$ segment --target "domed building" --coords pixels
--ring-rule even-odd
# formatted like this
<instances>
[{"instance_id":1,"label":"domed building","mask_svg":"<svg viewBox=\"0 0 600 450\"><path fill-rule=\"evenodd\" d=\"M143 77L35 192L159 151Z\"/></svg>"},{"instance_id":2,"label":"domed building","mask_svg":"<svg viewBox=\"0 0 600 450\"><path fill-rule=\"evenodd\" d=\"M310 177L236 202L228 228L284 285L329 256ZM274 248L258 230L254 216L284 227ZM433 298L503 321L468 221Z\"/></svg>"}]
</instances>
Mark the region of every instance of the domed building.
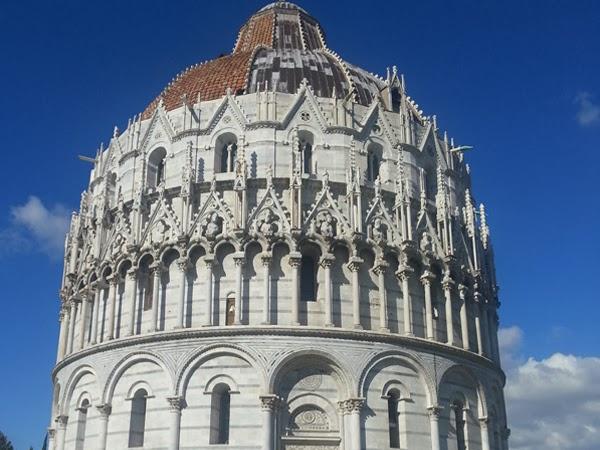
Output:
<instances>
[{"instance_id":1,"label":"domed building","mask_svg":"<svg viewBox=\"0 0 600 450\"><path fill-rule=\"evenodd\" d=\"M407 95L405 83L394 67L383 79L347 62L327 46L321 25L298 5L278 1L261 9L242 26L231 54L187 68L120 133L116 128L108 147L99 149L78 213L74 213L66 241L57 363L52 373L54 392L48 448L54 450L175 449L348 450L371 449L508 450L508 437L497 336L499 306L491 240L484 206L476 206L463 153Z\"/></svg>"}]
</instances>

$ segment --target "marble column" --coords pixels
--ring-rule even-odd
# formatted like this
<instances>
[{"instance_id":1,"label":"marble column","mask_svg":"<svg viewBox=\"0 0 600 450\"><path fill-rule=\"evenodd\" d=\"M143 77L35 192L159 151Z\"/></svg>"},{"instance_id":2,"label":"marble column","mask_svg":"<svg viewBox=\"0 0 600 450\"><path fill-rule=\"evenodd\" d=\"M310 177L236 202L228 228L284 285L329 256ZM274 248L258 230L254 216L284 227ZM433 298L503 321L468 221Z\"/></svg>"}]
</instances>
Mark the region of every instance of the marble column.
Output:
<instances>
[{"instance_id":1,"label":"marble column","mask_svg":"<svg viewBox=\"0 0 600 450\"><path fill-rule=\"evenodd\" d=\"M74 339L76 320L77 314L78 304L80 300L74 297L69 301L70 308L69 313L69 328L67 342L67 350L66 354L71 354L74 349Z\"/></svg>"},{"instance_id":2,"label":"marble column","mask_svg":"<svg viewBox=\"0 0 600 450\"><path fill-rule=\"evenodd\" d=\"M409 284L409 279L413 271L412 267L406 266L401 266L396 275L400 278L402 285L403 307L403 312L404 334L407 336L414 336L413 330L412 315L412 301L410 293Z\"/></svg>"},{"instance_id":3,"label":"marble column","mask_svg":"<svg viewBox=\"0 0 600 450\"><path fill-rule=\"evenodd\" d=\"M160 263L155 263L150 266L151 273L153 278L153 290L152 292L153 296L152 300L151 317L151 322L149 332L154 332L159 330L159 307L160 293L161 277L163 270L163 265Z\"/></svg>"},{"instance_id":4,"label":"marble column","mask_svg":"<svg viewBox=\"0 0 600 450\"><path fill-rule=\"evenodd\" d=\"M352 289L353 311L353 325L355 329L362 329L361 319L360 302L360 284L359 273L361 265L364 261L358 257L354 256L350 258L348 263L348 267L352 274Z\"/></svg>"},{"instance_id":5,"label":"marble column","mask_svg":"<svg viewBox=\"0 0 600 450\"><path fill-rule=\"evenodd\" d=\"M98 450L106 450L108 427L108 423L112 408L110 404L104 404L96 406L99 413L98 438Z\"/></svg>"},{"instance_id":6,"label":"marble column","mask_svg":"<svg viewBox=\"0 0 600 450\"><path fill-rule=\"evenodd\" d=\"M492 357L491 356L490 338L489 340L490 333L490 329L488 319L488 305L486 300L481 296L480 306L481 310L480 312L481 322L481 328L483 348L483 354L488 357Z\"/></svg>"},{"instance_id":7,"label":"marble column","mask_svg":"<svg viewBox=\"0 0 600 450\"><path fill-rule=\"evenodd\" d=\"M385 283L385 275L389 265L386 261L382 260L378 260L374 268L374 272L377 274L378 278L379 304L379 325L380 331L389 332L388 319L388 314L387 293Z\"/></svg>"},{"instance_id":8,"label":"marble column","mask_svg":"<svg viewBox=\"0 0 600 450\"><path fill-rule=\"evenodd\" d=\"M262 418L262 450L275 450L275 417L280 401L278 397L274 395L259 396L261 404Z\"/></svg>"},{"instance_id":9,"label":"marble column","mask_svg":"<svg viewBox=\"0 0 600 450\"><path fill-rule=\"evenodd\" d=\"M126 281L126 286L125 291L127 295L128 299L129 307L128 305L129 318L127 330L127 336L133 336L135 333L135 328L137 312L138 288L138 281L137 276L138 272L136 268L132 268L127 272Z\"/></svg>"},{"instance_id":10,"label":"marble column","mask_svg":"<svg viewBox=\"0 0 600 450\"><path fill-rule=\"evenodd\" d=\"M79 325L79 337L78 348L81 350L85 348L86 342L86 336L88 328L88 318L87 320L90 298L90 292L82 293L81 302L81 307Z\"/></svg>"},{"instance_id":11,"label":"marble column","mask_svg":"<svg viewBox=\"0 0 600 450\"><path fill-rule=\"evenodd\" d=\"M435 278L434 274L427 270L426 269L420 279L423 285L424 291L425 304L426 324L426 338L430 340L434 340L435 339L433 323L433 311L431 291L431 286L432 282Z\"/></svg>"},{"instance_id":12,"label":"marble column","mask_svg":"<svg viewBox=\"0 0 600 450\"><path fill-rule=\"evenodd\" d=\"M169 404L170 408L170 436L168 444L168 450L179 450L180 436L180 432L181 416L182 410L185 406L185 401L183 397L176 396L174 397L168 397L167 400Z\"/></svg>"},{"instance_id":13,"label":"marble column","mask_svg":"<svg viewBox=\"0 0 600 450\"><path fill-rule=\"evenodd\" d=\"M68 421L68 416L64 415L59 415L56 419L57 426L56 437L56 450L64 450L65 444L66 433L66 429Z\"/></svg>"},{"instance_id":14,"label":"marble column","mask_svg":"<svg viewBox=\"0 0 600 450\"><path fill-rule=\"evenodd\" d=\"M331 272L331 268L335 260L335 258L333 254L328 253L323 255L320 261L320 265L324 268L325 282L325 326L329 327L333 327L333 290Z\"/></svg>"},{"instance_id":15,"label":"marble column","mask_svg":"<svg viewBox=\"0 0 600 450\"><path fill-rule=\"evenodd\" d=\"M120 280L120 276L117 274L113 274L109 281L109 302L107 310L107 322L106 339L110 340L114 339L115 333L115 317L117 313L117 298L118 288Z\"/></svg>"},{"instance_id":16,"label":"marble column","mask_svg":"<svg viewBox=\"0 0 600 450\"><path fill-rule=\"evenodd\" d=\"M47 450L55 450L55 439L56 429L50 426L47 430L47 444L46 446Z\"/></svg>"},{"instance_id":17,"label":"marble column","mask_svg":"<svg viewBox=\"0 0 600 450\"><path fill-rule=\"evenodd\" d=\"M175 324L173 328L180 329L185 327L185 309L186 287L187 275L190 265L188 260L185 256L177 260L177 265L179 272L180 281L178 297L177 314L177 319Z\"/></svg>"},{"instance_id":18,"label":"marble column","mask_svg":"<svg viewBox=\"0 0 600 450\"><path fill-rule=\"evenodd\" d=\"M490 450L489 436L489 432L488 427L489 419L486 417L482 417L484 418L479 418L480 425L481 437L482 450Z\"/></svg>"},{"instance_id":19,"label":"marble column","mask_svg":"<svg viewBox=\"0 0 600 450\"><path fill-rule=\"evenodd\" d=\"M346 450L361 450L362 437L361 422L361 412L366 400L362 398L354 398L352 399L346 400L346 408L348 412L348 421L350 442L352 446L346 446Z\"/></svg>"},{"instance_id":20,"label":"marble column","mask_svg":"<svg viewBox=\"0 0 600 450\"><path fill-rule=\"evenodd\" d=\"M428 408L428 410L430 421L431 442L431 446L432 450L440 450L440 444L439 421L439 417L441 412L441 408L437 406L433 406Z\"/></svg>"},{"instance_id":21,"label":"marble column","mask_svg":"<svg viewBox=\"0 0 600 450\"><path fill-rule=\"evenodd\" d=\"M243 271L245 263L245 256L244 252L239 252L234 254L234 262L236 269L236 287L235 306L235 310L234 325L242 325L242 307L243 285Z\"/></svg>"},{"instance_id":22,"label":"marble column","mask_svg":"<svg viewBox=\"0 0 600 450\"><path fill-rule=\"evenodd\" d=\"M350 442L348 434L348 427L346 423L347 417L345 405L345 401L337 401L339 417L340 425L340 434L342 441L340 444L339 450L346 450L350 446L346 444Z\"/></svg>"},{"instance_id":23,"label":"marble column","mask_svg":"<svg viewBox=\"0 0 600 450\"><path fill-rule=\"evenodd\" d=\"M482 333L481 318L482 307L481 306L482 298L480 294L476 291L474 294L474 300L475 322L476 336L477 340L478 352L481 356L485 355L485 351L483 337Z\"/></svg>"},{"instance_id":24,"label":"marble column","mask_svg":"<svg viewBox=\"0 0 600 450\"><path fill-rule=\"evenodd\" d=\"M445 300L446 331L447 337L446 343L449 345L454 345L454 335L453 316L452 293L454 282L450 276L446 274L442 281L442 285L444 290Z\"/></svg>"},{"instance_id":25,"label":"marble column","mask_svg":"<svg viewBox=\"0 0 600 450\"><path fill-rule=\"evenodd\" d=\"M59 318L60 325L59 340L57 356L57 362L63 359L65 355L66 351L67 338L69 326L69 309L67 305L63 302L60 309Z\"/></svg>"},{"instance_id":26,"label":"marble column","mask_svg":"<svg viewBox=\"0 0 600 450\"><path fill-rule=\"evenodd\" d=\"M300 325L299 320L299 313L300 291L300 272L301 266L302 256L300 252L290 252L289 257L289 263L292 268L292 294L291 299L292 303L291 308L291 325L294 326Z\"/></svg>"},{"instance_id":27,"label":"marble column","mask_svg":"<svg viewBox=\"0 0 600 450\"><path fill-rule=\"evenodd\" d=\"M265 252L261 255L261 259L263 270L263 317L262 324L267 325L271 324L271 303L270 299L271 295L271 268L272 256L270 252Z\"/></svg>"},{"instance_id":28,"label":"marble column","mask_svg":"<svg viewBox=\"0 0 600 450\"><path fill-rule=\"evenodd\" d=\"M461 333L462 347L466 350L470 350L469 333L468 313L468 309L466 292L467 288L463 285L461 283L458 287L459 292L460 304L460 313Z\"/></svg>"},{"instance_id":29,"label":"marble column","mask_svg":"<svg viewBox=\"0 0 600 450\"><path fill-rule=\"evenodd\" d=\"M103 287L102 283L99 281L93 286L95 290L94 296L94 300L92 316L91 333L90 344L95 345L98 341L98 336L99 322L101 319L100 309L102 301L102 291Z\"/></svg>"},{"instance_id":30,"label":"marble column","mask_svg":"<svg viewBox=\"0 0 600 450\"><path fill-rule=\"evenodd\" d=\"M213 282L214 278L213 274L213 270L215 259L213 254L207 254L204 258L204 262L207 273L206 279L207 284L205 289L206 293L206 308L204 316L202 326L211 326L213 322L213 288L214 290Z\"/></svg>"}]
</instances>

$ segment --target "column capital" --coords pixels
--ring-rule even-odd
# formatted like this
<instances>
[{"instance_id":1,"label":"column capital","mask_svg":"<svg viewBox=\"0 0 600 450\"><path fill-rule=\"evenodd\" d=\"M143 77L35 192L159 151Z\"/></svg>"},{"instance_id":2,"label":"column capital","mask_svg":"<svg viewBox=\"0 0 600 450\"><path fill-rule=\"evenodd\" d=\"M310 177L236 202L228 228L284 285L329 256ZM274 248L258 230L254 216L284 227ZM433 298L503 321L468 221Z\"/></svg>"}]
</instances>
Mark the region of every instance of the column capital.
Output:
<instances>
[{"instance_id":1,"label":"column capital","mask_svg":"<svg viewBox=\"0 0 600 450\"><path fill-rule=\"evenodd\" d=\"M344 415L360 412L363 407L365 403L365 398L351 398L346 400L338 402L338 406Z\"/></svg>"},{"instance_id":2,"label":"column capital","mask_svg":"<svg viewBox=\"0 0 600 450\"><path fill-rule=\"evenodd\" d=\"M264 395L259 397L261 404L261 410L276 411L281 405L282 401L278 396L274 395Z\"/></svg>"},{"instance_id":3,"label":"column capital","mask_svg":"<svg viewBox=\"0 0 600 450\"><path fill-rule=\"evenodd\" d=\"M361 264L365 262L362 258L355 256L354 256L349 259L347 266L350 271L354 272L358 272L360 269Z\"/></svg>"},{"instance_id":4,"label":"column capital","mask_svg":"<svg viewBox=\"0 0 600 450\"><path fill-rule=\"evenodd\" d=\"M191 267L189 259L186 257L181 257L176 260L176 262L177 266L180 272L187 272L190 268Z\"/></svg>"},{"instance_id":5,"label":"column capital","mask_svg":"<svg viewBox=\"0 0 600 450\"><path fill-rule=\"evenodd\" d=\"M262 252L260 256L263 266L268 267L269 267L272 261L272 253L270 252Z\"/></svg>"},{"instance_id":6,"label":"column capital","mask_svg":"<svg viewBox=\"0 0 600 450\"><path fill-rule=\"evenodd\" d=\"M64 428L67 426L68 418L68 416L66 415L58 415L55 420L55 421L59 427Z\"/></svg>"},{"instance_id":7,"label":"column capital","mask_svg":"<svg viewBox=\"0 0 600 450\"><path fill-rule=\"evenodd\" d=\"M97 405L96 407L99 412L101 416L106 418L110 415L112 411L112 407L110 404L106 403L105 404Z\"/></svg>"},{"instance_id":8,"label":"column capital","mask_svg":"<svg viewBox=\"0 0 600 450\"><path fill-rule=\"evenodd\" d=\"M374 271L376 275L385 274L385 273L389 267L389 263L382 259L378 259L375 263L375 267L374 265L373 270Z\"/></svg>"},{"instance_id":9,"label":"column capital","mask_svg":"<svg viewBox=\"0 0 600 450\"><path fill-rule=\"evenodd\" d=\"M335 259L334 255L330 253L325 253L321 258L319 262L319 265L324 268L330 267L334 264Z\"/></svg>"},{"instance_id":10,"label":"column capital","mask_svg":"<svg viewBox=\"0 0 600 450\"><path fill-rule=\"evenodd\" d=\"M442 409L443 408L438 405L435 405L427 408L430 418L438 420L442 410Z\"/></svg>"},{"instance_id":11,"label":"column capital","mask_svg":"<svg viewBox=\"0 0 600 450\"><path fill-rule=\"evenodd\" d=\"M414 273L414 269L410 266L405 264L398 266L398 269L395 274L398 278L402 280L407 279Z\"/></svg>"},{"instance_id":12,"label":"column capital","mask_svg":"<svg viewBox=\"0 0 600 450\"><path fill-rule=\"evenodd\" d=\"M511 431L509 428L505 427L501 430L501 435L502 439L507 440L510 436L511 435Z\"/></svg>"},{"instance_id":13,"label":"column capital","mask_svg":"<svg viewBox=\"0 0 600 450\"><path fill-rule=\"evenodd\" d=\"M107 280L111 286L115 286L119 284L121 280L121 278L119 274L117 273L112 273L107 279Z\"/></svg>"},{"instance_id":14,"label":"column capital","mask_svg":"<svg viewBox=\"0 0 600 450\"><path fill-rule=\"evenodd\" d=\"M47 430L49 440L54 438L56 433L56 429L52 427L48 427Z\"/></svg>"},{"instance_id":15,"label":"column capital","mask_svg":"<svg viewBox=\"0 0 600 450\"><path fill-rule=\"evenodd\" d=\"M425 285L426 284L431 284L432 281L436 279L436 277L430 270L426 269L425 269L420 277L421 282Z\"/></svg>"},{"instance_id":16,"label":"column capital","mask_svg":"<svg viewBox=\"0 0 600 450\"><path fill-rule=\"evenodd\" d=\"M129 269L126 274L127 278L127 279L132 281L136 279L138 274L138 269L133 267Z\"/></svg>"},{"instance_id":17,"label":"column capital","mask_svg":"<svg viewBox=\"0 0 600 450\"><path fill-rule=\"evenodd\" d=\"M456 284L455 282L450 275L446 274L445 274L442 280L442 285L445 290L451 290L454 286Z\"/></svg>"},{"instance_id":18,"label":"column capital","mask_svg":"<svg viewBox=\"0 0 600 450\"><path fill-rule=\"evenodd\" d=\"M233 255L234 265L235 263L236 267L244 266L246 262L246 256L244 252L235 252Z\"/></svg>"},{"instance_id":19,"label":"column capital","mask_svg":"<svg viewBox=\"0 0 600 450\"><path fill-rule=\"evenodd\" d=\"M289 263L292 267L296 268L301 266L302 254L299 252L295 251L289 253Z\"/></svg>"},{"instance_id":20,"label":"column capital","mask_svg":"<svg viewBox=\"0 0 600 450\"><path fill-rule=\"evenodd\" d=\"M206 254L203 259L203 261L205 265L206 268L213 268L215 264L215 255L211 253L212 254Z\"/></svg>"},{"instance_id":21,"label":"column capital","mask_svg":"<svg viewBox=\"0 0 600 450\"><path fill-rule=\"evenodd\" d=\"M167 401L169 404L171 413L172 412L181 412L181 410L187 406L187 405L184 398L180 396L175 396L171 397L167 397Z\"/></svg>"},{"instance_id":22,"label":"column capital","mask_svg":"<svg viewBox=\"0 0 600 450\"><path fill-rule=\"evenodd\" d=\"M165 272L165 267L163 263L161 262L153 262L149 267L149 268L151 272L154 276L160 275L164 270Z\"/></svg>"}]
</instances>

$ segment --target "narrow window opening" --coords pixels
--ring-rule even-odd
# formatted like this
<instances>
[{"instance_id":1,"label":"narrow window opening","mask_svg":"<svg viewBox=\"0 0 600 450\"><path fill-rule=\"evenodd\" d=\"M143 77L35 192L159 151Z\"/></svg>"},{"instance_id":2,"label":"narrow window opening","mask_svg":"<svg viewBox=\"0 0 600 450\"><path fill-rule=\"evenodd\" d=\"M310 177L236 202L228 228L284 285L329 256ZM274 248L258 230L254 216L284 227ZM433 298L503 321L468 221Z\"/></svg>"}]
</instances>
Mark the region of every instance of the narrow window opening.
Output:
<instances>
[{"instance_id":1,"label":"narrow window opening","mask_svg":"<svg viewBox=\"0 0 600 450\"><path fill-rule=\"evenodd\" d=\"M389 438L390 448L400 448L400 438L399 415L399 392L396 390L391 390L388 394L388 400L387 398L388 408Z\"/></svg>"},{"instance_id":2,"label":"narrow window opening","mask_svg":"<svg viewBox=\"0 0 600 450\"><path fill-rule=\"evenodd\" d=\"M166 150L162 147L154 150L150 155L148 159L147 176L147 183L149 187L157 187L161 183L165 181L166 167Z\"/></svg>"},{"instance_id":3,"label":"narrow window opening","mask_svg":"<svg viewBox=\"0 0 600 450\"><path fill-rule=\"evenodd\" d=\"M461 402L456 401L452 406L453 411L454 415L456 432L457 450L466 450L465 433L465 429L466 423L464 419L464 408Z\"/></svg>"},{"instance_id":4,"label":"narrow window opening","mask_svg":"<svg viewBox=\"0 0 600 450\"><path fill-rule=\"evenodd\" d=\"M87 413L90 406L90 402L86 399L84 399L81 404L81 405L77 410L77 420L76 439L75 450L84 450L87 421Z\"/></svg>"},{"instance_id":5,"label":"narrow window opening","mask_svg":"<svg viewBox=\"0 0 600 450\"><path fill-rule=\"evenodd\" d=\"M301 287L301 301L308 302L312 302L316 301L317 293L317 264L314 257L307 255L303 255L301 261L301 275L300 279Z\"/></svg>"},{"instance_id":6,"label":"narrow window opening","mask_svg":"<svg viewBox=\"0 0 600 450\"><path fill-rule=\"evenodd\" d=\"M146 419L147 397L148 395L146 389L138 389L134 395L131 404L131 411L129 433L129 442L128 447L130 448L143 447L144 443L145 425Z\"/></svg>"},{"instance_id":7,"label":"narrow window opening","mask_svg":"<svg viewBox=\"0 0 600 450\"><path fill-rule=\"evenodd\" d=\"M152 308L153 298L153 277L151 271L148 270L144 275L144 280L145 282L143 294L143 310L146 311L150 310Z\"/></svg>"},{"instance_id":8,"label":"narrow window opening","mask_svg":"<svg viewBox=\"0 0 600 450\"><path fill-rule=\"evenodd\" d=\"M302 149L303 169L303 173L308 174L312 174L312 145L308 142L301 142Z\"/></svg>"},{"instance_id":9,"label":"narrow window opening","mask_svg":"<svg viewBox=\"0 0 600 450\"><path fill-rule=\"evenodd\" d=\"M233 325L235 321L235 296L231 295L229 295L226 300L226 326Z\"/></svg>"},{"instance_id":10,"label":"narrow window opening","mask_svg":"<svg viewBox=\"0 0 600 450\"><path fill-rule=\"evenodd\" d=\"M378 152L378 149L372 147L368 149L367 158L367 180L371 182L375 181L379 175L379 173L381 162Z\"/></svg>"},{"instance_id":11,"label":"narrow window opening","mask_svg":"<svg viewBox=\"0 0 600 450\"><path fill-rule=\"evenodd\" d=\"M230 420L230 387L223 383L216 385L213 391L211 401L211 416L210 439L210 444L229 444Z\"/></svg>"}]
</instances>

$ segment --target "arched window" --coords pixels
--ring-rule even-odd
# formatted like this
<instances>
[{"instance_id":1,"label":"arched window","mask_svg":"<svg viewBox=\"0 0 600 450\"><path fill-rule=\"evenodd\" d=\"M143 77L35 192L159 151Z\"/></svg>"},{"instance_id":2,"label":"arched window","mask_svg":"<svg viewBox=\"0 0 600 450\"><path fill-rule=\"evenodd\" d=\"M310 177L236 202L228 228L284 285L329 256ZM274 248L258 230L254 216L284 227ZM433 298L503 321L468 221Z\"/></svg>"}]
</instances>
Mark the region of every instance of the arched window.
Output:
<instances>
[{"instance_id":1,"label":"arched window","mask_svg":"<svg viewBox=\"0 0 600 450\"><path fill-rule=\"evenodd\" d=\"M148 159L147 178L147 185L150 187L155 187L165 180L166 160L166 150L162 147L161 147L154 150L150 155Z\"/></svg>"},{"instance_id":2,"label":"arched window","mask_svg":"<svg viewBox=\"0 0 600 450\"><path fill-rule=\"evenodd\" d=\"M138 389L135 393L131 401L131 410L129 432L129 441L128 448L143 447L144 443L144 439L146 416L147 399L148 395L147 391L144 389Z\"/></svg>"},{"instance_id":3,"label":"arched window","mask_svg":"<svg viewBox=\"0 0 600 450\"><path fill-rule=\"evenodd\" d=\"M379 173L381 162L381 150L379 146L375 144L371 144L368 148L367 153L367 173L366 173L368 181L374 182L379 175Z\"/></svg>"},{"instance_id":4,"label":"arched window","mask_svg":"<svg viewBox=\"0 0 600 450\"><path fill-rule=\"evenodd\" d=\"M399 404L400 394L397 389L393 389L388 392L387 400L388 408L388 416L389 438L390 448L400 448L400 435L399 412Z\"/></svg>"},{"instance_id":5,"label":"arched window","mask_svg":"<svg viewBox=\"0 0 600 450\"><path fill-rule=\"evenodd\" d=\"M233 325L235 321L235 313L236 315L235 306L235 295L230 293L227 297L226 302L226 325Z\"/></svg>"},{"instance_id":6,"label":"arched window","mask_svg":"<svg viewBox=\"0 0 600 450\"><path fill-rule=\"evenodd\" d=\"M85 399L81 403L80 407L77 410L77 420L76 437L75 450L84 450L85 442L87 419L87 413L90 406L89 400Z\"/></svg>"},{"instance_id":7,"label":"arched window","mask_svg":"<svg viewBox=\"0 0 600 450\"><path fill-rule=\"evenodd\" d=\"M301 297L301 301L308 302L312 302L316 301L317 291L317 270L318 268L316 260L312 255L303 255L301 261L301 274L300 279Z\"/></svg>"},{"instance_id":8,"label":"arched window","mask_svg":"<svg viewBox=\"0 0 600 450\"><path fill-rule=\"evenodd\" d=\"M218 137L215 149L215 173L223 173L234 172L237 155L237 140L236 136L230 133Z\"/></svg>"},{"instance_id":9,"label":"arched window","mask_svg":"<svg viewBox=\"0 0 600 450\"><path fill-rule=\"evenodd\" d=\"M466 422L464 418L464 404L460 401L457 400L453 402L452 407L454 417L454 421L456 432L457 450L466 450L465 431Z\"/></svg>"},{"instance_id":10,"label":"arched window","mask_svg":"<svg viewBox=\"0 0 600 450\"><path fill-rule=\"evenodd\" d=\"M230 387L224 383L219 383L214 387L211 398L210 438L209 444L229 444L230 409Z\"/></svg>"},{"instance_id":11,"label":"arched window","mask_svg":"<svg viewBox=\"0 0 600 450\"><path fill-rule=\"evenodd\" d=\"M301 143L301 147L303 164L303 173L308 174L312 173L312 144L306 141Z\"/></svg>"}]
</instances>

